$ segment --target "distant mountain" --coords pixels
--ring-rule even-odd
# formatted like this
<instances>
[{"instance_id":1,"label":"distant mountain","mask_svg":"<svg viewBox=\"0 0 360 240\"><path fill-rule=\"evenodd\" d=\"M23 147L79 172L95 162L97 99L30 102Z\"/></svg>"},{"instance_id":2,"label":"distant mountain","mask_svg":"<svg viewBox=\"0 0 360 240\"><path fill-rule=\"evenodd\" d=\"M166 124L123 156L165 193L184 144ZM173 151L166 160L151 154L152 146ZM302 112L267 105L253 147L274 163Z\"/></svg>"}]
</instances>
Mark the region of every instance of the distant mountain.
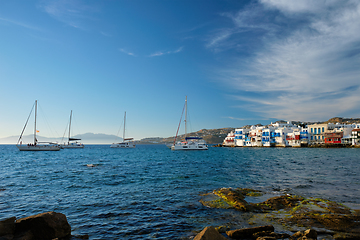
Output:
<instances>
[{"instance_id":1,"label":"distant mountain","mask_svg":"<svg viewBox=\"0 0 360 240\"><path fill-rule=\"evenodd\" d=\"M75 138L79 138L83 140L79 141L85 144L110 144L114 142L114 141L119 142L123 141L121 140L123 139L114 135L100 134L88 133L84 133L86 134L81 134L73 136L71 137ZM61 139L63 138L49 138L38 135L37 134L37 138L39 142L56 142L61 143L67 141L67 138ZM0 144L16 144L19 138L19 136L12 136L4 138L0 138ZM23 144L24 143L32 143L33 141L33 135L24 135L22 139Z\"/></svg>"},{"instance_id":2,"label":"distant mountain","mask_svg":"<svg viewBox=\"0 0 360 240\"><path fill-rule=\"evenodd\" d=\"M187 136L197 137L201 137L209 144L215 144L222 143L224 139L230 131L232 131L236 128L222 128L218 129L203 129L196 132L188 133ZM175 136L171 137L165 138L155 137L157 138L145 138L138 141L137 142L137 143L144 144L166 144L173 143L175 138ZM177 139L178 140L184 139L184 134L178 136Z\"/></svg>"}]
</instances>

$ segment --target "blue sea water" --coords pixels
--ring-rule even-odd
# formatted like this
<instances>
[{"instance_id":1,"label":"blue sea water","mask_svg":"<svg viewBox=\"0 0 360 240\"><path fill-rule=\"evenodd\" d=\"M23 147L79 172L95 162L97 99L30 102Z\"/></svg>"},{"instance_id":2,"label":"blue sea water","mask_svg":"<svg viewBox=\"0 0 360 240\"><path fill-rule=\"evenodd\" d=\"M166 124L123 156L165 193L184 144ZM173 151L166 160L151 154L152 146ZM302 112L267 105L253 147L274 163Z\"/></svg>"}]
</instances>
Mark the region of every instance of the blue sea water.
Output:
<instances>
[{"instance_id":1,"label":"blue sea water","mask_svg":"<svg viewBox=\"0 0 360 240\"><path fill-rule=\"evenodd\" d=\"M360 149L280 148L216 148L210 147L208 151L172 151L164 145L139 145L134 149L115 149L102 145L87 146L83 149L64 149L58 152L20 152L15 146L3 145L0 149L0 219L15 216L19 218L48 211L60 212L66 215L74 235L88 234L91 239L188 239L207 225L217 226L225 224L235 226L244 224L241 213L233 210L211 209L203 206L199 203L200 195L222 187L242 187L253 188L273 193L286 192L297 194L306 197L320 197L343 203L360 204ZM87 167L91 163L95 167Z\"/></svg>"}]
</instances>

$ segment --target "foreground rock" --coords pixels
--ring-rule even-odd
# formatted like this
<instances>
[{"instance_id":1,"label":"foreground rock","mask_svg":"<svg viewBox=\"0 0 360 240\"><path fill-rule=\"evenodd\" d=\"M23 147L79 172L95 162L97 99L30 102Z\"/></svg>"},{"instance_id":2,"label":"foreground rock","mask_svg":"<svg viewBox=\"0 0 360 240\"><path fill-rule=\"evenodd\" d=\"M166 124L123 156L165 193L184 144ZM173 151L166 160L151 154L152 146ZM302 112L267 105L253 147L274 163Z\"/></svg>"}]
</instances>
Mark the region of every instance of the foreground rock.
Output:
<instances>
[{"instance_id":1,"label":"foreground rock","mask_svg":"<svg viewBox=\"0 0 360 240\"><path fill-rule=\"evenodd\" d=\"M192 240L227 240L227 238L221 235L214 227L210 226L205 228L197 235L196 235L194 239Z\"/></svg>"},{"instance_id":2,"label":"foreground rock","mask_svg":"<svg viewBox=\"0 0 360 240\"><path fill-rule=\"evenodd\" d=\"M231 239L245 239L268 240L282 239L303 240L313 240L317 239L317 231L310 229L304 231L300 231L296 233L291 236L288 234L280 233L276 233L274 228L272 225L262 226L249 228L237 229L225 232ZM210 226L202 230L193 240L223 240L228 238L221 235L215 228ZM350 238L342 238L348 240Z\"/></svg>"},{"instance_id":3,"label":"foreground rock","mask_svg":"<svg viewBox=\"0 0 360 240\"><path fill-rule=\"evenodd\" d=\"M0 222L0 239L4 239L9 240L13 239L20 240L42 240L59 239L71 236L71 228L64 214L53 212L47 212L36 215L19 219L15 221L16 217L10 218Z\"/></svg>"},{"instance_id":4,"label":"foreground rock","mask_svg":"<svg viewBox=\"0 0 360 240\"><path fill-rule=\"evenodd\" d=\"M232 208L240 211L249 212L253 212L257 216L261 216L262 219L266 219L270 223L277 223L289 228L292 232L292 226L299 229L310 228L316 228L334 236L334 238L343 239L347 236L350 239L355 238L360 240L360 210L354 210L335 202L323 199L315 198L306 199L302 197L288 194L272 197L262 202L250 201L245 201L252 197L257 197L263 194L261 191L243 188L231 189L233 188L223 188L215 190L211 193L203 195L203 199L199 202L208 207L217 208Z\"/></svg>"},{"instance_id":5,"label":"foreground rock","mask_svg":"<svg viewBox=\"0 0 360 240\"><path fill-rule=\"evenodd\" d=\"M274 231L274 227L270 225L266 226L263 226L251 228L239 229L228 231L226 233L230 238L237 239L242 239L253 238L253 235L260 232L272 232Z\"/></svg>"}]
</instances>

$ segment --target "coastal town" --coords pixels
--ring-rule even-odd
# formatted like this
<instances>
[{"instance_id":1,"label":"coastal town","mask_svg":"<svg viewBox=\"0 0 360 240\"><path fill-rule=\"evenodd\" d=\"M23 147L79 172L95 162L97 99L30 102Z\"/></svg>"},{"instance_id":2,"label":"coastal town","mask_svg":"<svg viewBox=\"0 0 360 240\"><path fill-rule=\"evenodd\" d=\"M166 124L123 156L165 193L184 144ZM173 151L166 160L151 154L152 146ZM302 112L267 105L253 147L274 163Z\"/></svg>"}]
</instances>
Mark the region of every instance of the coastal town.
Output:
<instances>
[{"instance_id":1,"label":"coastal town","mask_svg":"<svg viewBox=\"0 0 360 240\"><path fill-rule=\"evenodd\" d=\"M318 123L306 125L304 124L297 124L291 121L285 122L281 122L281 121L264 126L255 125L241 128L237 128L233 131L229 132L223 141L222 146L229 147L304 147L319 146L340 147L353 146L360 147L360 123Z\"/></svg>"}]
</instances>

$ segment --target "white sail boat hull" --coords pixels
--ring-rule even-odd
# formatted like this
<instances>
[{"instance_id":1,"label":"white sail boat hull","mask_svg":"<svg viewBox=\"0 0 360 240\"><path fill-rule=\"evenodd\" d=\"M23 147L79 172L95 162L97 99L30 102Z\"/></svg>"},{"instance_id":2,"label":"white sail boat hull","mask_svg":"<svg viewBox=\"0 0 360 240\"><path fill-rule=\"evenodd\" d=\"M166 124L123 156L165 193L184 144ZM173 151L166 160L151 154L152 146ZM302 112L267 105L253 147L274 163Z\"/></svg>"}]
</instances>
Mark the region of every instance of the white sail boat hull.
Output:
<instances>
[{"instance_id":1,"label":"white sail boat hull","mask_svg":"<svg viewBox=\"0 0 360 240\"><path fill-rule=\"evenodd\" d=\"M19 150L22 151L59 151L61 148L59 144L48 142L48 144L38 143L36 136L37 128L36 128L37 108L37 100L35 100L34 107L35 105L34 133L34 143L32 144L22 144L22 141L20 141L21 139L32 111L34 109L32 109L28 118L18 141L19 144L16 145Z\"/></svg>"},{"instance_id":2,"label":"white sail boat hull","mask_svg":"<svg viewBox=\"0 0 360 240\"><path fill-rule=\"evenodd\" d=\"M175 144L171 146L171 150L208 150L208 147L205 142L199 141L201 142L195 141L192 141L188 142L181 142L175 143Z\"/></svg>"},{"instance_id":3,"label":"white sail boat hull","mask_svg":"<svg viewBox=\"0 0 360 240\"><path fill-rule=\"evenodd\" d=\"M70 144L65 144L61 145L61 148L66 149L64 148L69 149L80 148L84 148L84 145L80 143L68 143Z\"/></svg>"},{"instance_id":4,"label":"white sail boat hull","mask_svg":"<svg viewBox=\"0 0 360 240\"><path fill-rule=\"evenodd\" d=\"M136 146L134 142L123 142L119 143L115 143L111 144L111 146L109 147L114 148L135 148L135 146Z\"/></svg>"},{"instance_id":5,"label":"white sail boat hull","mask_svg":"<svg viewBox=\"0 0 360 240\"><path fill-rule=\"evenodd\" d=\"M174 144L169 148L172 150L208 150L208 147L205 140L203 138L199 137L186 137L187 133L187 126L186 128L187 120L187 98L186 96L184 109L185 111L185 140L183 141L175 142L177 137L178 131L176 134ZM179 125L178 129L179 131L180 123Z\"/></svg>"},{"instance_id":6,"label":"white sail boat hull","mask_svg":"<svg viewBox=\"0 0 360 240\"><path fill-rule=\"evenodd\" d=\"M84 144L78 142L76 141L82 139L75 138L71 138L71 132L70 134L71 128L72 115L72 111L71 109L69 125L68 139L68 143L61 144L61 148L64 149L73 149L84 148ZM75 141L77 142L73 142L74 141Z\"/></svg>"},{"instance_id":7,"label":"white sail boat hull","mask_svg":"<svg viewBox=\"0 0 360 240\"><path fill-rule=\"evenodd\" d=\"M126 113L125 111L124 118L123 135L123 142L117 143L112 143L110 146L110 148L135 148L136 145L132 138L125 138L126 121Z\"/></svg>"},{"instance_id":8,"label":"white sail boat hull","mask_svg":"<svg viewBox=\"0 0 360 240\"><path fill-rule=\"evenodd\" d=\"M24 145L20 144L22 145L16 145L19 150L22 151L58 151L60 150L60 146L58 145L40 145L42 144L36 145Z\"/></svg>"}]
</instances>

